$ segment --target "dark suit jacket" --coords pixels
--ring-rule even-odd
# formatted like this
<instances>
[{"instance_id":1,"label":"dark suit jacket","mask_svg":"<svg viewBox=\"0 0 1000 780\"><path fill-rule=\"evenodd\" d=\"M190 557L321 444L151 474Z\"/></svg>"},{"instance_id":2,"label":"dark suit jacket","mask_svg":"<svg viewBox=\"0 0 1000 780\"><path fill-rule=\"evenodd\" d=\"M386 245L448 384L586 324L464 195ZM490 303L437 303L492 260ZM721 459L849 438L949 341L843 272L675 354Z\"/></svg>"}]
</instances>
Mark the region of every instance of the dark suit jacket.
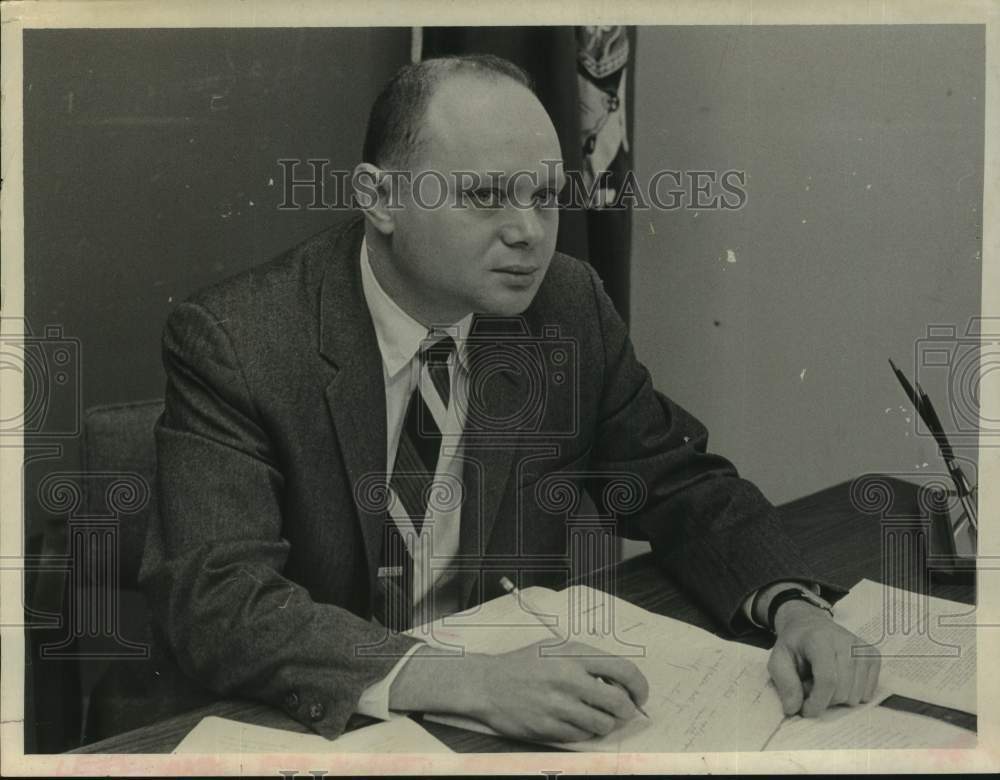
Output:
<instances>
[{"instance_id":1,"label":"dark suit jacket","mask_svg":"<svg viewBox=\"0 0 1000 780\"><path fill-rule=\"evenodd\" d=\"M386 418L381 358L360 283L359 252L364 226L358 220L315 236L273 261L206 290L176 308L165 327L166 409L157 427L159 518L151 527L142 568L143 587L183 670L220 694L253 697L277 706L329 738L340 734L365 687L383 677L415 640L386 632L372 617L385 510L378 489L386 469ZM465 607L500 594L499 577L506 574L523 585L564 586L575 565L568 540L582 486L622 535L651 540L657 560L723 623L736 631L748 628L738 608L750 591L780 578L816 579L779 528L772 505L722 457L706 453L707 431L697 420L655 390L596 274L585 264L557 253L531 307L518 319L475 318L469 422L466 435L459 575Z\"/></svg>"}]
</instances>

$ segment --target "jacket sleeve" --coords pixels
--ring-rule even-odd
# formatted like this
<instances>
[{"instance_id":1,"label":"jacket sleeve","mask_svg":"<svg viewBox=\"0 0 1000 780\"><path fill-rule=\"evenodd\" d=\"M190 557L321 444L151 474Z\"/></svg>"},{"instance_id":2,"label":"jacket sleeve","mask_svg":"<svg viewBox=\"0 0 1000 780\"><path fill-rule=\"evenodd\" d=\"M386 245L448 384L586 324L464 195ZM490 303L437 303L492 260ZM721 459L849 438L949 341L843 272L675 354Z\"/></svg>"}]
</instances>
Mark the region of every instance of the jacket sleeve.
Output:
<instances>
[{"instance_id":1,"label":"jacket sleeve","mask_svg":"<svg viewBox=\"0 0 1000 780\"><path fill-rule=\"evenodd\" d=\"M656 562L732 633L741 634L754 630L740 606L757 589L780 580L796 580L819 584L826 599L835 600L847 592L842 586L818 580L798 548L782 528L776 511L756 486L740 477L732 464L724 458L707 452L708 431L696 418L653 388L647 369L637 361L627 330L595 273L591 272L604 347L604 387L591 466L599 483L601 472L628 474L641 498L633 510L616 511L624 536L650 541ZM592 490L597 497L608 493L605 489Z\"/></svg>"},{"instance_id":2,"label":"jacket sleeve","mask_svg":"<svg viewBox=\"0 0 1000 780\"><path fill-rule=\"evenodd\" d=\"M335 605L315 602L303 587L281 575L290 547L281 534L283 476L254 407L248 385L223 323L201 305L186 302L173 312L163 334L163 357L167 378L165 410L156 427L158 516L151 520L140 577L141 585L180 665L187 674L222 695L255 698L279 708L325 737L334 738L342 732L364 689L385 676L417 640L387 633L385 629ZM376 654L360 652L361 647L378 647Z\"/></svg>"}]
</instances>

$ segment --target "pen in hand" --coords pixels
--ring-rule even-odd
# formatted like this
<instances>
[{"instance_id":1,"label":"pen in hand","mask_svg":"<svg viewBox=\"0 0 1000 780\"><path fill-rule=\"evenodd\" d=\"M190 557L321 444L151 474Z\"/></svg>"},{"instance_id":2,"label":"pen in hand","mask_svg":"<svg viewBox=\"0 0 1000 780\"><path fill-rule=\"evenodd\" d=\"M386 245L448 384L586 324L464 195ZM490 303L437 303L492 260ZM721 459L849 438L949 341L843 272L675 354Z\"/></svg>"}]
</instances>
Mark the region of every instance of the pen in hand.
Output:
<instances>
[{"instance_id":1,"label":"pen in hand","mask_svg":"<svg viewBox=\"0 0 1000 780\"><path fill-rule=\"evenodd\" d=\"M531 614L557 638L567 642L567 638L557 631L555 627L545 621L542 614L533 606L507 577L503 576L500 580L502 587L509 593L517 598L520 604L526 608ZM620 689L632 698L628 690L619 682L600 675L595 675L597 679L606 684L612 685ZM633 704L638 712L648 719L651 718L642 707L633 699Z\"/></svg>"}]
</instances>

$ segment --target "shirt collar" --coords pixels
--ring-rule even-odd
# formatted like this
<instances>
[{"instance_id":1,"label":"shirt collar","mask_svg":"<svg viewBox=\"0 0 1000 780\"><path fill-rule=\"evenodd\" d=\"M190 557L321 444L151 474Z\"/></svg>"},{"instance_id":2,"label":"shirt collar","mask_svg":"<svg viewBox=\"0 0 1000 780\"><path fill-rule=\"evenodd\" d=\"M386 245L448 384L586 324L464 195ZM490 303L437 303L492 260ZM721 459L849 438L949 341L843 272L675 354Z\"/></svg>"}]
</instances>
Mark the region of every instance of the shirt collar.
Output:
<instances>
[{"instance_id":1,"label":"shirt collar","mask_svg":"<svg viewBox=\"0 0 1000 780\"><path fill-rule=\"evenodd\" d=\"M360 256L362 286L367 305L373 321L379 347L388 376L393 377L409 364L420 348L432 335L432 331L415 320L398 305L379 283L371 267L366 240L362 240ZM433 328L433 334L448 334L457 341L459 362L465 365L467 360L466 340L473 316L471 312L453 325Z\"/></svg>"}]
</instances>

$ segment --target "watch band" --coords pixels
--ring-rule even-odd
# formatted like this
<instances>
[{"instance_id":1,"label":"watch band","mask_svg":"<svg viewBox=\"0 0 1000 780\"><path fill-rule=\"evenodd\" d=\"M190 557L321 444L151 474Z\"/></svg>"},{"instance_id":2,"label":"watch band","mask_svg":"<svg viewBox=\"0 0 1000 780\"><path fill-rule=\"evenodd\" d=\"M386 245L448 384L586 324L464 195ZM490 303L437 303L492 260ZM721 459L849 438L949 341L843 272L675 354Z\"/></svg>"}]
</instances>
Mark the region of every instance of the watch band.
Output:
<instances>
[{"instance_id":1,"label":"watch band","mask_svg":"<svg viewBox=\"0 0 1000 780\"><path fill-rule=\"evenodd\" d=\"M800 587L790 587L776 593L772 598L768 607L767 620L767 628L772 633L776 633L774 622L778 609L786 602L794 600L802 600L829 613L832 618L833 614L831 605L824 599L812 592Z\"/></svg>"}]
</instances>

